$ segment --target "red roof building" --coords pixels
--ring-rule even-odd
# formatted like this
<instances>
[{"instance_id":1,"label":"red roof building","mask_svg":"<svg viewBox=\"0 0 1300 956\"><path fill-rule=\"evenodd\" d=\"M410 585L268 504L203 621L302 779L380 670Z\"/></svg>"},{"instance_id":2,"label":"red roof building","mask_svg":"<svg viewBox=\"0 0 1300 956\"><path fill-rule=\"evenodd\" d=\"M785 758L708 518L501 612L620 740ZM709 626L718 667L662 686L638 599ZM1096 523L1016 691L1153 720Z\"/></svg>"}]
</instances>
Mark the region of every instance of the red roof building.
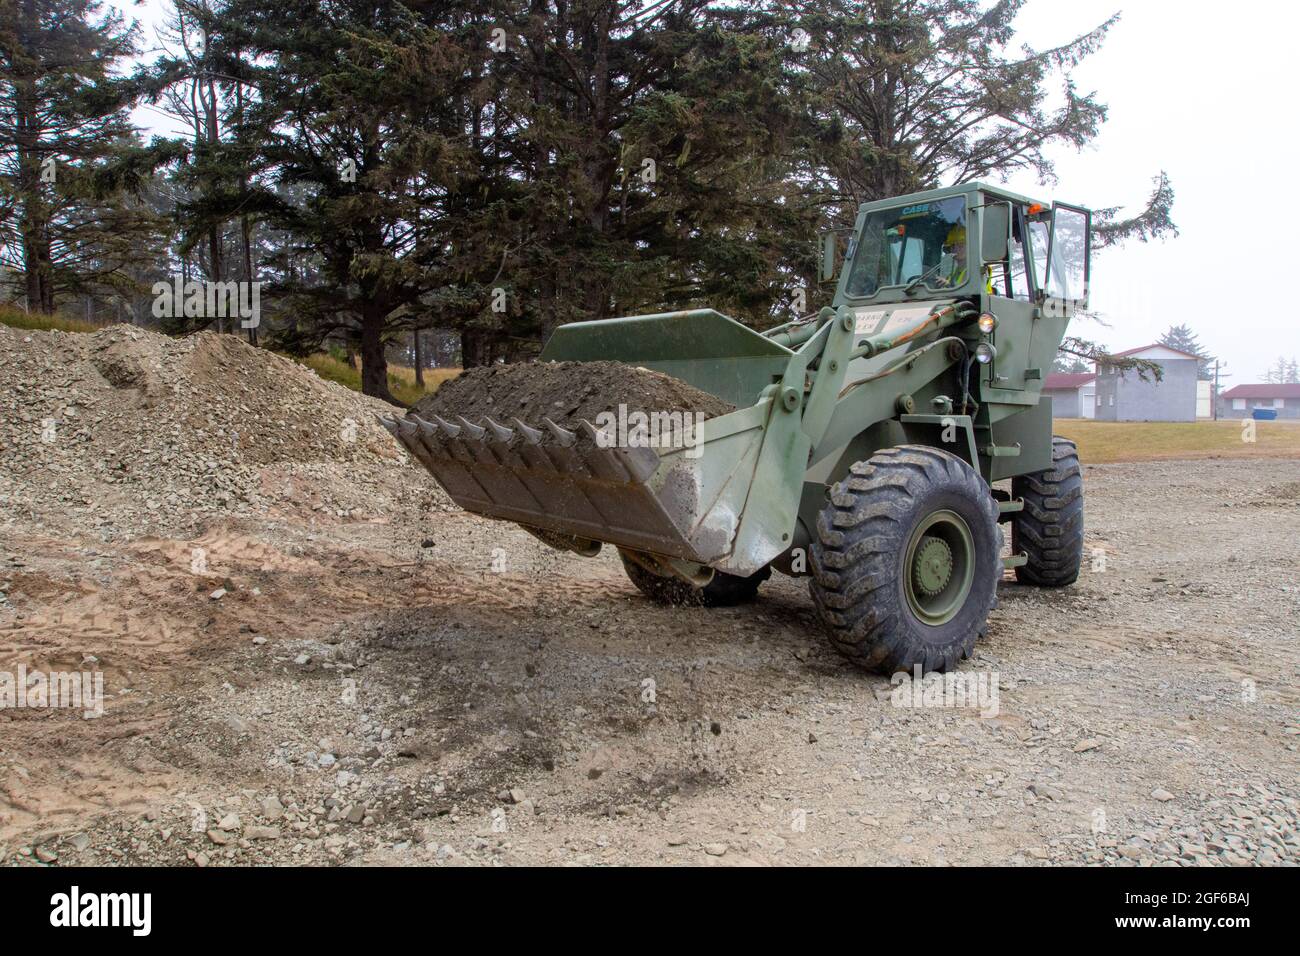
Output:
<instances>
[{"instance_id":1,"label":"red roof building","mask_svg":"<svg viewBox=\"0 0 1300 956\"><path fill-rule=\"evenodd\" d=\"M1279 419L1300 420L1300 383L1257 383L1253 384L1240 384L1221 393L1219 397L1219 418L1262 417L1275 417ZM1254 416L1254 409L1262 409L1261 416Z\"/></svg>"},{"instance_id":2,"label":"red roof building","mask_svg":"<svg viewBox=\"0 0 1300 956\"><path fill-rule=\"evenodd\" d=\"M1232 399L1238 398L1250 400L1255 399L1293 399L1300 400L1300 383L1282 383L1274 384L1265 383L1261 384L1240 384L1221 393L1221 398Z\"/></svg>"}]
</instances>

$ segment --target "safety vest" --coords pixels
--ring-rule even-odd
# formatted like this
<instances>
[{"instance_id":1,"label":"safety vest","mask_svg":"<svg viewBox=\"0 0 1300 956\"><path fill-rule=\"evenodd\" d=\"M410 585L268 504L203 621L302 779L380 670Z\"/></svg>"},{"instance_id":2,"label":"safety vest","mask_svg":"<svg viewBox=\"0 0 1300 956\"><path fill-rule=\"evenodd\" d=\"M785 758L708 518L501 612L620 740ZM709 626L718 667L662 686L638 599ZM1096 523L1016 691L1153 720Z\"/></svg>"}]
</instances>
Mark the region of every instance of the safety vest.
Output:
<instances>
[{"instance_id":1,"label":"safety vest","mask_svg":"<svg viewBox=\"0 0 1300 956\"><path fill-rule=\"evenodd\" d=\"M958 287L966 283L968 276L968 269L964 266L954 274L951 280L951 287ZM994 290L990 268L985 266L986 292L993 295Z\"/></svg>"}]
</instances>

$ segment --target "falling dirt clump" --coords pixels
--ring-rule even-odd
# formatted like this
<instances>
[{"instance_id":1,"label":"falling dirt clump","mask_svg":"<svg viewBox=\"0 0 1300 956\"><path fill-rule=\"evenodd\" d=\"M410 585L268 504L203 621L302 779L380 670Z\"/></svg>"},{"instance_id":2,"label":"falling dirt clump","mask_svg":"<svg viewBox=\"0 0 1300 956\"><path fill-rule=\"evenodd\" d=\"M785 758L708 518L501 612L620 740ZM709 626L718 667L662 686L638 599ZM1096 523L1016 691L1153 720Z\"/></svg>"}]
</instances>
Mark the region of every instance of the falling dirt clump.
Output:
<instances>
[{"instance_id":1,"label":"falling dirt clump","mask_svg":"<svg viewBox=\"0 0 1300 956\"><path fill-rule=\"evenodd\" d=\"M616 362L542 362L487 366L470 369L415 405L412 412L426 419L436 414L448 419L459 414L477 423L486 415L504 424L516 417L534 426L546 418L573 429L582 419L594 423L601 411L617 412L619 404L625 404L628 412L700 412L710 419L734 411L735 406L711 394L661 372Z\"/></svg>"}]
</instances>

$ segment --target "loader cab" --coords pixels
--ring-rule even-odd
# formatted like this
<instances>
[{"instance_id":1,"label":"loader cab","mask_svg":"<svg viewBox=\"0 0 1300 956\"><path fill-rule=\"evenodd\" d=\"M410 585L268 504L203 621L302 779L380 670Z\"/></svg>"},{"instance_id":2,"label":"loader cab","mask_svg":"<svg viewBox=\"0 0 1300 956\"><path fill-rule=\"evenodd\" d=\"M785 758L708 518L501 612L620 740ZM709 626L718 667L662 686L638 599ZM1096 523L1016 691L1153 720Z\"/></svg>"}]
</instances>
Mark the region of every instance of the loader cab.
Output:
<instances>
[{"instance_id":1,"label":"loader cab","mask_svg":"<svg viewBox=\"0 0 1300 956\"><path fill-rule=\"evenodd\" d=\"M886 304L972 296L993 296L1073 311L1086 306L1088 271L1090 216L1087 210L1063 204L1051 205L977 183L973 183L861 205L840 269L834 236L828 233L823 244L823 279L839 278L834 304Z\"/></svg>"},{"instance_id":2,"label":"loader cab","mask_svg":"<svg viewBox=\"0 0 1300 956\"><path fill-rule=\"evenodd\" d=\"M992 356L979 371L986 401L1035 405L1069 318L1087 303L1090 245L1090 213L1078 207L1046 203L977 182L862 205L845 255L833 305L853 308L861 325L866 316L875 329L887 327L891 316L926 314L930 308L957 299L967 300L997 321L993 330L982 333L973 327L959 332L972 350L983 343L991 347L982 354Z\"/></svg>"}]
</instances>

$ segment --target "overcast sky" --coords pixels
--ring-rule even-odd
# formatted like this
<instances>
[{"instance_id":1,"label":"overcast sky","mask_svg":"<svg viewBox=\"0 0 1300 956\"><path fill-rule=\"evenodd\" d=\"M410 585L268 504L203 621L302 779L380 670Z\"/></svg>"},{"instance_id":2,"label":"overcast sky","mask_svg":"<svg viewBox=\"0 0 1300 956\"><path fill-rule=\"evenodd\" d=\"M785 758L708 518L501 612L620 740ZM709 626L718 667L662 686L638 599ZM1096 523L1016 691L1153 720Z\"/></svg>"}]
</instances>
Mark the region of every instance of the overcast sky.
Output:
<instances>
[{"instance_id":1,"label":"overcast sky","mask_svg":"<svg viewBox=\"0 0 1300 956\"><path fill-rule=\"evenodd\" d=\"M1300 300L1289 295L1289 278L1300 278L1300 218L1278 188L1293 172L1300 110L1296 97L1296 36L1300 34L1300 8L1296 4L1240 0L1227 7L1196 2L1076 0L1069 4L1040 0L1024 10L1019 21L1025 41L1040 47L1060 42L1099 23L1118 10L1124 14L1101 50L1073 72L1080 92L1096 90L1109 107L1109 119L1094 144L1081 153L1068 149L1053 150L1059 183L1050 190L1035 186L1032 177L1010 181L1016 191L1098 207L1124 205L1138 209L1150 190L1149 178L1164 168L1176 193L1173 215L1181 236L1164 242L1134 243L1096 254L1092 266L1091 304L1111 327L1084 322L1071 331L1119 350L1151 343L1171 324L1190 324L1206 348L1228 364L1227 386L1258 380L1279 355L1300 358Z\"/></svg>"},{"instance_id":2,"label":"overcast sky","mask_svg":"<svg viewBox=\"0 0 1300 956\"><path fill-rule=\"evenodd\" d=\"M1161 168L1169 174L1176 196L1174 215L1181 236L1169 240L1130 244L1096 254L1092 268L1091 305L1109 326L1083 321L1070 331L1119 351L1150 343L1172 324L1188 323L1208 350L1227 363L1227 386L1259 380L1279 356L1300 358L1300 299L1285 280L1300 276L1300 217L1278 188L1296 164L1287 162L1298 140L1296 36L1300 36L1300 5L1240 0L1229 9L1208 3L1161 0L1036 0L1020 16L1021 39L1039 48L1059 44L1122 11L1103 48L1073 72L1080 92L1096 91L1109 108L1109 119L1093 144L1080 154L1070 149L1051 150L1059 183L1043 188L1030 176L1011 179L1007 185L1020 193L1095 207L1124 206L1130 213L1142 207ZM145 46L151 46L166 0L114 3L143 24ZM137 111L137 122L160 132L170 128L156 112Z\"/></svg>"}]
</instances>

